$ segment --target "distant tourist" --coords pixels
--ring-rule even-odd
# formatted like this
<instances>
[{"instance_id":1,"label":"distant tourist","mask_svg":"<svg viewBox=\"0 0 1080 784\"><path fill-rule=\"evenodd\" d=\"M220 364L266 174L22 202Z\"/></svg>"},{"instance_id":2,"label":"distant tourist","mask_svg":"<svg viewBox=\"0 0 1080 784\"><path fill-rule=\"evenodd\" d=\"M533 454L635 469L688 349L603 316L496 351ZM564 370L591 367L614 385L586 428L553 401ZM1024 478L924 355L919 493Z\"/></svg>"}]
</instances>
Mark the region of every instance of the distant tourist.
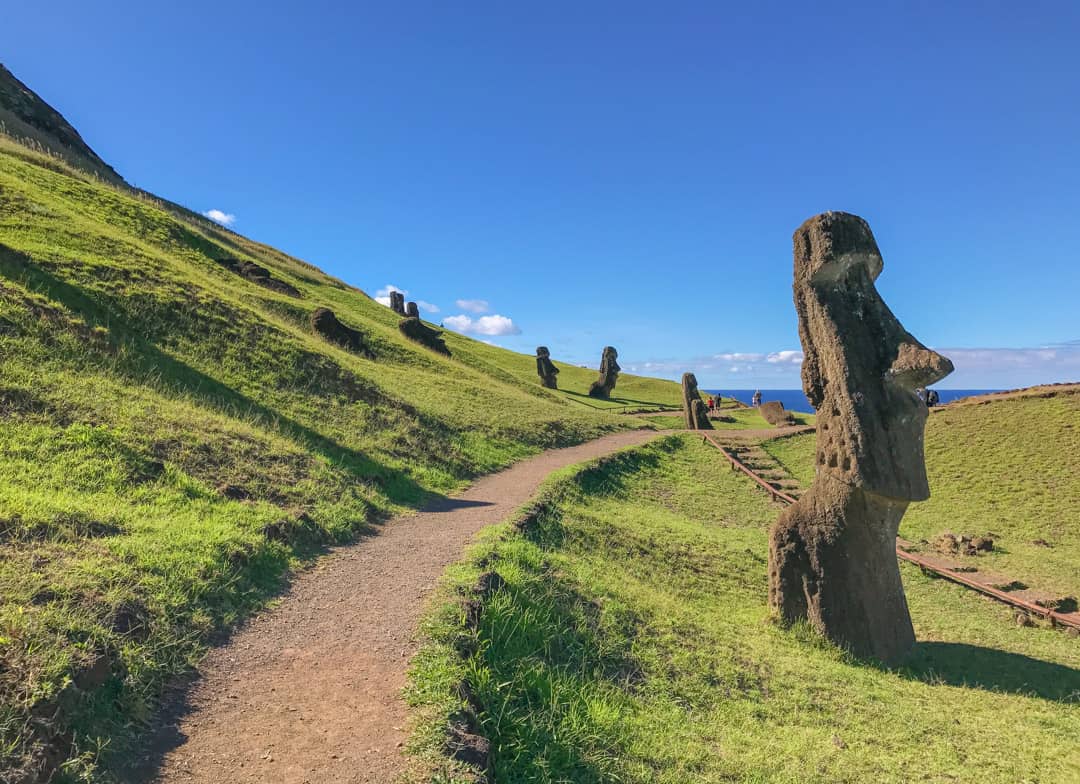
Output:
<instances>
[{"instance_id":1,"label":"distant tourist","mask_svg":"<svg viewBox=\"0 0 1080 784\"><path fill-rule=\"evenodd\" d=\"M927 404L927 389L920 387L915 389L916 397L925 404Z\"/></svg>"},{"instance_id":2,"label":"distant tourist","mask_svg":"<svg viewBox=\"0 0 1080 784\"><path fill-rule=\"evenodd\" d=\"M716 404L714 397L708 395L707 400L707 406L710 413L714 412Z\"/></svg>"},{"instance_id":3,"label":"distant tourist","mask_svg":"<svg viewBox=\"0 0 1080 784\"><path fill-rule=\"evenodd\" d=\"M926 395L926 402L929 407L937 406L940 401L939 393L935 390L927 390Z\"/></svg>"},{"instance_id":4,"label":"distant tourist","mask_svg":"<svg viewBox=\"0 0 1080 784\"><path fill-rule=\"evenodd\" d=\"M760 390L756 390L752 397L752 406L757 407L761 405L762 399L762 395Z\"/></svg>"}]
</instances>

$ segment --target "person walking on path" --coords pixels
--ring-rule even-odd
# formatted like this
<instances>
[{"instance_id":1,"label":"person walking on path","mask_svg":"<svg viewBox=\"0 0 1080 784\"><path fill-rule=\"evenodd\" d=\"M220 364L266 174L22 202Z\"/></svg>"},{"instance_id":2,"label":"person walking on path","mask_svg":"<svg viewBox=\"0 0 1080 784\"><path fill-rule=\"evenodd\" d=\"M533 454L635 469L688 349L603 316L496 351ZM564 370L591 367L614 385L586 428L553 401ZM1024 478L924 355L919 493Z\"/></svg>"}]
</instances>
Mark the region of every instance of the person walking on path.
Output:
<instances>
[{"instance_id":1,"label":"person walking on path","mask_svg":"<svg viewBox=\"0 0 1080 784\"><path fill-rule=\"evenodd\" d=\"M755 390L755 391L752 397L752 407L760 407L762 400L762 395L760 390Z\"/></svg>"}]
</instances>

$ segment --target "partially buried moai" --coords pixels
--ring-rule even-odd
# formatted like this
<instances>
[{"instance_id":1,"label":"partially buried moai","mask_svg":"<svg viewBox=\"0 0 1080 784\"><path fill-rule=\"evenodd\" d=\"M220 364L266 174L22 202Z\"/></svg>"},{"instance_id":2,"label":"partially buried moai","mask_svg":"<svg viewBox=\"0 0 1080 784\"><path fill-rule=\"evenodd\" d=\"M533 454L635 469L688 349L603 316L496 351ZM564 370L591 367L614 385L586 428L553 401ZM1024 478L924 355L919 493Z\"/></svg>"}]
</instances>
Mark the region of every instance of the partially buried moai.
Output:
<instances>
[{"instance_id":1,"label":"partially buried moai","mask_svg":"<svg viewBox=\"0 0 1080 784\"><path fill-rule=\"evenodd\" d=\"M616 384L618 374L621 369L617 362L617 352L614 347L608 346L603 349L598 379L591 386L588 393L590 397L607 399L611 393Z\"/></svg>"},{"instance_id":2,"label":"partially buried moai","mask_svg":"<svg viewBox=\"0 0 1080 784\"><path fill-rule=\"evenodd\" d=\"M554 365L550 358L550 353L547 347L541 346L536 349L536 357L537 371L543 386L550 389L557 389L557 376L559 372L558 368Z\"/></svg>"},{"instance_id":3,"label":"partially buried moai","mask_svg":"<svg viewBox=\"0 0 1080 784\"><path fill-rule=\"evenodd\" d=\"M690 430L709 430L714 429L709 419L707 406L701 398L696 377L693 373L687 372L683 374L681 382L682 386L683 405L685 426Z\"/></svg>"},{"instance_id":4,"label":"partially buried moai","mask_svg":"<svg viewBox=\"0 0 1080 784\"><path fill-rule=\"evenodd\" d=\"M406 304L405 311L405 316L408 318L415 318L419 319L420 315L417 303L411 301Z\"/></svg>"},{"instance_id":5,"label":"partially buried moai","mask_svg":"<svg viewBox=\"0 0 1080 784\"><path fill-rule=\"evenodd\" d=\"M396 313L403 316L406 316L404 294L398 291L392 290L389 292L390 308Z\"/></svg>"},{"instance_id":6,"label":"partially buried moai","mask_svg":"<svg viewBox=\"0 0 1080 784\"><path fill-rule=\"evenodd\" d=\"M783 622L806 620L823 635L857 655L893 664L903 659L915 642L895 552L895 540L901 519L909 503L930 497L922 447L927 410L913 391L943 378L954 369L950 360L926 348L903 328L873 286L884 265L868 223L854 215L830 211L807 220L794 234L794 297L805 360L802 367L803 388L817 415L816 477L809 491L783 512L771 531L769 558L769 603Z\"/></svg>"}]
</instances>

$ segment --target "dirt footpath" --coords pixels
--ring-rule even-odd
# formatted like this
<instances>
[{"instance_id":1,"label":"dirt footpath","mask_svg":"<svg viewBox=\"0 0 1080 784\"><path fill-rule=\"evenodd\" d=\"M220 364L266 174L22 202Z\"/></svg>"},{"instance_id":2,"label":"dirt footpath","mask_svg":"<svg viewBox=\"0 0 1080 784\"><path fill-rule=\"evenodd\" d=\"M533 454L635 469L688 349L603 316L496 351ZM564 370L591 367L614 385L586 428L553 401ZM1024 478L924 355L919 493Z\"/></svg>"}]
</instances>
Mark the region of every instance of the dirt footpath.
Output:
<instances>
[{"instance_id":1,"label":"dirt footpath","mask_svg":"<svg viewBox=\"0 0 1080 784\"><path fill-rule=\"evenodd\" d=\"M614 434L576 447L550 451L479 480L461 496L440 500L414 516L395 518L370 538L336 550L296 578L279 605L257 617L206 657L183 705L158 735L152 753L129 780L215 784L251 782L286 784L337 782L393 782L406 766L401 747L406 739L407 711L401 697L407 665L416 648L414 634L426 598L447 566L458 559L477 530L503 519L533 494L542 480L553 470L656 438L657 431L631 431Z\"/></svg>"}]
</instances>

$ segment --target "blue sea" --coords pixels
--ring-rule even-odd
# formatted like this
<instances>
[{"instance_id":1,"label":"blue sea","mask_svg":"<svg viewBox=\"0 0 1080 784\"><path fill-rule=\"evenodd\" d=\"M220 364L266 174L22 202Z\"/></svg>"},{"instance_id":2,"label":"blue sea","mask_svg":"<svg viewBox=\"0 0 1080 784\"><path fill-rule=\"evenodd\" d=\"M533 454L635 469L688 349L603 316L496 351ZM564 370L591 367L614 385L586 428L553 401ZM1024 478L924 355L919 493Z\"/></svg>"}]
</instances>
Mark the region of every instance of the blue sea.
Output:
<instances>
[{"instance_id":1,"label":"blue sea","mask_svg":"<svg viewBox=\"0 0 1080 784\"><path fill-rule=\"evenodd\" d=\"M779 390L761 389L763 402L774 400L781 402L786 410L809 413L813 413L813 409L802 390L798 389ZM938 389L941 404L947 403L960 398L999 391L1001 390L968 390ZM709 394L731 397L749 405L755 390L708 389L703 391Z\"/></svg>"}]
</instances>

